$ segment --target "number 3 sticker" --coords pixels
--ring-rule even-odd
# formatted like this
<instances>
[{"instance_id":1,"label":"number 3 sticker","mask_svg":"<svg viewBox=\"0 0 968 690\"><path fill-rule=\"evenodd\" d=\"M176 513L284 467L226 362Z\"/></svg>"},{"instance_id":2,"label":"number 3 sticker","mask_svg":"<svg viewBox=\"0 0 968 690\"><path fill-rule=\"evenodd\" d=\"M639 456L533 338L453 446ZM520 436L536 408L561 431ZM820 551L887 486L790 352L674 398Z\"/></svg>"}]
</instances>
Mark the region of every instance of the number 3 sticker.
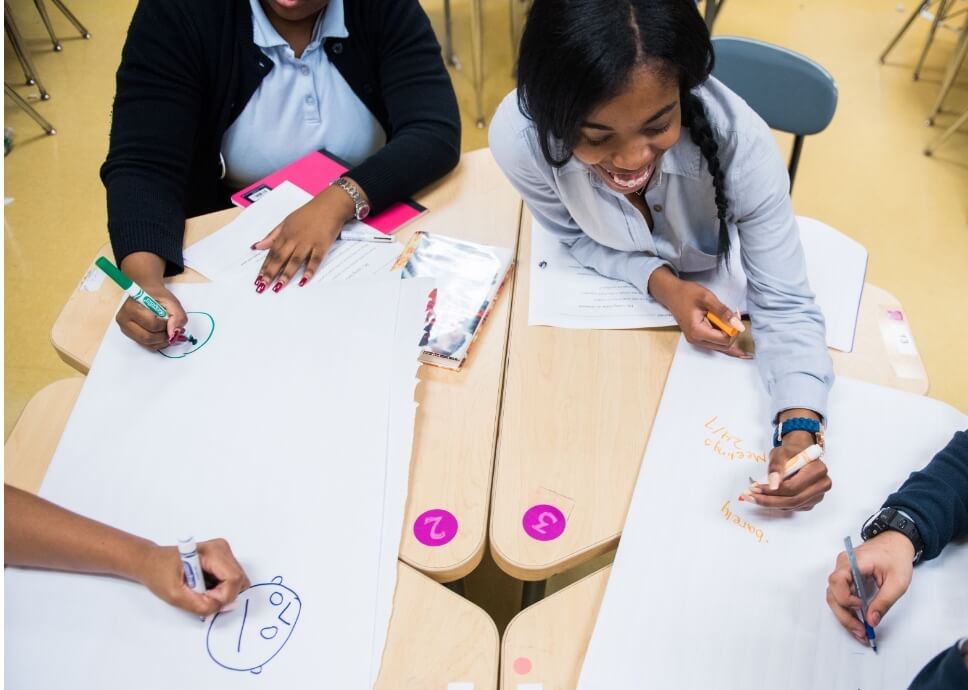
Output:
<instances>
[{"instance_id":1,"label":"number 3 sticker","mask_svg":"<svg viewBox=\"0 0 968 690\"><path fill-rule=\"evenodd\" d=\"M418 541L427 546L441 546L451 541L456 535L458 528L456 517L448 511L441 509L432 509L426 511L419 516L414 523L413 532Z\"/></svg>"},{"instance_id":2,"label":"number 3 sticker","mask_svg":"<svg viewBox=\"0 0 968 690\"><path fill-rule=\"evenodd\" d=\"M541 541L550 541L558 538L564 532L566 525L566 520L562 512L555 506L544 504L539 504L531 507L523 514L522 525L525 533L533 539Z\"/></svg>"}]
</instances>

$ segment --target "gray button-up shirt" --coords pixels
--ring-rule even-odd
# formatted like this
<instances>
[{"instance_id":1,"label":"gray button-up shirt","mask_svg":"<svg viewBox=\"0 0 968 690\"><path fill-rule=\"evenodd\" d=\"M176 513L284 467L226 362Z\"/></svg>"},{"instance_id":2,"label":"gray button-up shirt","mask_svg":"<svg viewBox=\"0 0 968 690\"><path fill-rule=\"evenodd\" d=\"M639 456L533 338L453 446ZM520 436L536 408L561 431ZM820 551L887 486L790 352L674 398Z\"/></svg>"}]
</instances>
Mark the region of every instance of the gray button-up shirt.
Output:
<instances>
[{"instance_id":1,"label":"gray button-up shirt","mask_svg":"<svg viewBox=\"0 0 968 690\"><path fill-rule=\"evenodd\" d=\"M662 155L659 174L651 181L643 197L652 211L653 228L625 196L608 188L595 172L573 157L559 169L548 164L542 156L534 124L519 111L515 90L500 105L489 129L490 149L501 168L525 201L535 219L559 237L579 262L606 276L628 282L645 293L651 273L664 264L687 279L688 274L717 268L718 222L712 177L701 153L685 129L676 144ZM724 172L729 211L727 220L734 254L738 251L747 282L747 299L760 371L771 398L771 414L797 407L812 409L826 418L827 394L835 376L825 342L824 321L808 283L805 262L790 198L788 174L768 126L742 99L711 77L694 91L702 100L719 149L719 161Z\"/></svg>"}]
</instances>

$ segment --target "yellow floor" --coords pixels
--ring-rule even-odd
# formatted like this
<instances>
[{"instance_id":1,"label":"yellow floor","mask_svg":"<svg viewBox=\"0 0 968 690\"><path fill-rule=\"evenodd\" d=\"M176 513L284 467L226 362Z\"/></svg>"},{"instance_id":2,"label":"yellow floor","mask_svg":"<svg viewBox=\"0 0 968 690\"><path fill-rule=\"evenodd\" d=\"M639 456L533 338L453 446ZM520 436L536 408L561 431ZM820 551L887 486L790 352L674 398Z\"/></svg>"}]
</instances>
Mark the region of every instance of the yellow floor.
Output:
<instances>
[{"instance_id":1,"label":"yellow floor","mask_svg":"<svg viewBox=\"0 0 968 690\"><path fill-rule=\"evenodd\" d=\"M924 120L932 105L956 36L952 30L940 29L920 82L910 78L929 23L918 19L883 67L876 58L913 8L913 0L902 4L864 0L727 0L714 33L745 35L778 43L813 57L833 74L841 91L837 114L828 130L806 141L793 199L798 213L815 217L860 240L870 251L868 280L894 293L907 310L930 380L930 394L968 412L968 368L964 356L968 334L968 133L958 133L931 159L920 153L968 103L968 70L964 70L935 129L926 128ZM5 196L14 200L5 207L5 437L28 399L48 382L77 374L59 360L48 342L49 328L99 246L107 240L104 192L97 171L105 155L115 72L134 0L71 4L94 37L83 41L51 5L50 13L64 45L63 53L53 53L34 7L28 0L14 0L10 3L52 99L35 105L57 127L57 135L49 138L9 100L5 100L5 125L15 129L15 148L5 160ZM484 109L488 115L512 85L508 2L486 1ZM486 131L476 129L468 0L453 0L455 46L463 69L452 71L464 119L464 150L486 146ZM514 586L490 565L469 578L467 590L493 614L502 628L513 611ZM9 43L5 49L5 78L26 98L37 91L24 85ZM424 2L442 38L442 0Z\"/></svg>"}]
</instances>

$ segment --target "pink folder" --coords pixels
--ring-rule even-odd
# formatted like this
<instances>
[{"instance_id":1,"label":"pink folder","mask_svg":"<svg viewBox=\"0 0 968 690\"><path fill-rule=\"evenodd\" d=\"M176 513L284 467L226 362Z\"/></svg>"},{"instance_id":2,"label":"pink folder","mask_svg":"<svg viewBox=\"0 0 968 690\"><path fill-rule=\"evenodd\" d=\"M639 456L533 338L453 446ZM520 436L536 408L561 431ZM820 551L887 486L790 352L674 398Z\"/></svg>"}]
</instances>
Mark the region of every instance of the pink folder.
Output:
<instances>
[{"instance_id":1,"label":"pink folder","mask_svg":"<svg viewBox=\"0 0 968 690\"><path fill-rule=\"evenodd\" d=\"M330 185L332 181L348 170L348 165L327 151L314 151L234 194L231 199L234 204L244 208L250 205L284 181L288 181L314 196ZM426 208L411 200L404 202L394 203L380 213L367 217L364 223L377 230L388 235L412 220L426 212Z\"/></svg>"}]
</instances>

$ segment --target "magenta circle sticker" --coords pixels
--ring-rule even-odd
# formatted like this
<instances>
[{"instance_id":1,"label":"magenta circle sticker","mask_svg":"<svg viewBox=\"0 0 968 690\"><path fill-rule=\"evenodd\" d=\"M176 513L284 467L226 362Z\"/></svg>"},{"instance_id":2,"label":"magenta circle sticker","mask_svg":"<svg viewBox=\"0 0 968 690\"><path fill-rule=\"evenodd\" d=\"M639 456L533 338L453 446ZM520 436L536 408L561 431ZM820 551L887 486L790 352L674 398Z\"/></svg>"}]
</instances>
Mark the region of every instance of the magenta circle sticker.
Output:
<instances>
[{"instance_id":1,"label":"magenta circle sticker","mask_svg":"<svg viewBox=\"0 0 968 690\"><path fill-rule=\"evenodd\" d=\"M522 522L525 533L535 540L548 541L556 539L564 532L566 525L566 519L560 510L555 506L544 504L539 504L531 507L524 514Z\"/></svg>"},{"instance_id":2,"label":"magenta circle sticker","mask_svg":"<svg viewBox=\"0 0 968 690\"><path fill-rule=\"evenodd\" d=\"M448 511L443 509L431 509L422 513L416 520L413 526L413 532L418 541L427 546L435 547L444 545L451 541L456 535L458 528L458 523L456 517Z\"/></svg>"}]
</instances>

